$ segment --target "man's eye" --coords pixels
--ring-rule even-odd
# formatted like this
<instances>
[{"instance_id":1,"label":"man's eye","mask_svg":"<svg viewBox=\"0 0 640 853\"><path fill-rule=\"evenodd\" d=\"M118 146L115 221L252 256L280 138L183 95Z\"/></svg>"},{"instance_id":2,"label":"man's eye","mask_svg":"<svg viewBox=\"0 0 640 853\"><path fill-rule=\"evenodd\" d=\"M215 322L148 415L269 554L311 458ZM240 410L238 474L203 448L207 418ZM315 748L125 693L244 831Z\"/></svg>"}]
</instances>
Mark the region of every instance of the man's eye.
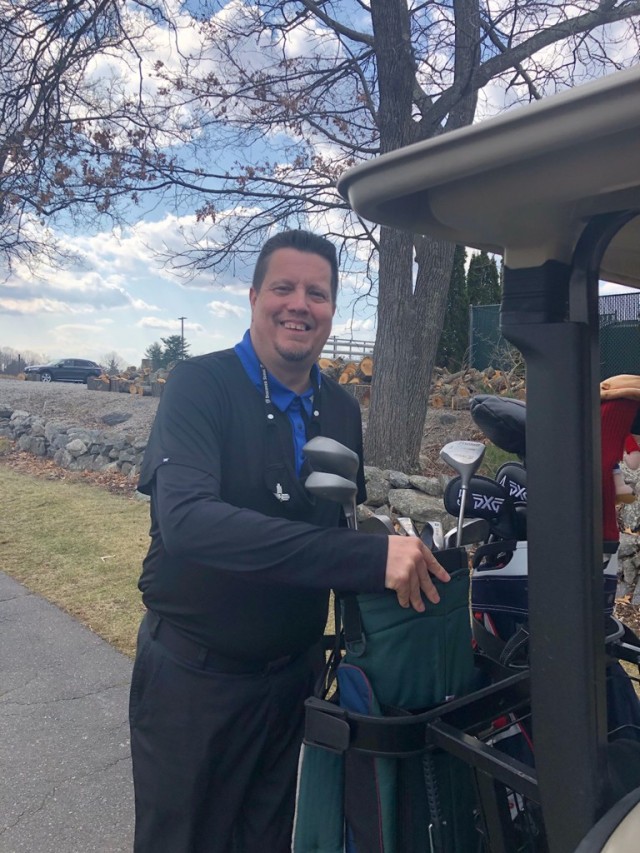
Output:
<instances>
[{"instance_id":1,"label":"man's eye","mask_svg":"<svg viewBox=\"0 0 640 853\"><path fill-rule=\"evenodd\" d=\"M319 301L328 301L328 295L323 291L312 290L314 291L310 291L310 295L314 300Z\"/></svg>"}]
</instances>

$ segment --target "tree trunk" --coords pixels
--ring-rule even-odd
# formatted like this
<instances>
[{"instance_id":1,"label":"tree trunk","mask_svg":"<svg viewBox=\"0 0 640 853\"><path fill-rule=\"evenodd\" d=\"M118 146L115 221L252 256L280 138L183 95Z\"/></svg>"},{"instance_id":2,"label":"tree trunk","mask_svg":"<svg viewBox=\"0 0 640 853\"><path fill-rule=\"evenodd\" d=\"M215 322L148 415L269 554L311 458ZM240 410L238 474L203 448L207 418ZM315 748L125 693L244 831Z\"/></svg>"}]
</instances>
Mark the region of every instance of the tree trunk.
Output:
<instances>
[{"instance_id":1,"label":"tree trunk","mask_svg":"<svg viewBox=\"0 0 640 853\"><path fill-rule=\"evenodd\" d=\"M410 472L420 471L419 456L428 404L430 382L445 311L454 248L453 244L420 238L416 253L418 271L414 293L405 284L412 281L413 236L385 228L381 230L378 326L374 355L375 366L368 426L365 438L365 459L368 464Z\"/></svg>"},{"instance_id":2,"label":"tree trunk","mask_svg":"<svg viewBox=\"0 0 640 853\"><path fill-rule=\"evenodd\" d=\"M419 455L428 405L430 382L444 319L455 245L423 237L415 237L416 282L413 286L414 236L381 227L379 254L378 323L374 357L375 366L368 426L365 438L365 459L368 464L410 472L420 470ZM429 133L413 120L412 88L408 78L414 79L415 65L411 47L408 10L405 0L372 0L371 9L380 91L378 119L382 152L393 150ZM475 94L468 94L470 80L479 59L479 13L477 0L453 0L456 19L456 59L455 76L461 93L449 116L449 126L458 126L471 123L475 109Z\"/></svg>"}]
</instances>

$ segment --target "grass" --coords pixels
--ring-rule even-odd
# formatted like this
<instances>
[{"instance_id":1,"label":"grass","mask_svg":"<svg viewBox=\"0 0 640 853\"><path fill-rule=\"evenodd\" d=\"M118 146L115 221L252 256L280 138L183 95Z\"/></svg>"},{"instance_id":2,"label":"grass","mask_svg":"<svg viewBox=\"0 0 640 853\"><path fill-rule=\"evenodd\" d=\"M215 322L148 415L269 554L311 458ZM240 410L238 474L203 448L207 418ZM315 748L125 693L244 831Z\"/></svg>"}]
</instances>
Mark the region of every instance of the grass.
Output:
<instances>
[{"instance_id":1,"label":"grass","mask_svg":"<svg viewBox=\"0 0 640 853\"><path fill-rule=\"evenodd\" d=\"M0 464L0 569L75 617L122 652L130 656L134 655L136 635L143 609L137 584L142 562L148 547L149 516L147 503L113 494L96 486L79 482L52 481L16 472Z\"/></svg>"},{"instance_id":2,"label":"grass","mask_svg":"<svg viewBox=\"0 0 640 853\"><path fill-rule=\"evenodd\" d=\"M518 456L507 452L499 448L489 441L486 446L485 454L481 465L478 471L479 474L489 477L493 479L497 471L502 464L513 461L519 461Z\"/></svg>"}]
</instances>

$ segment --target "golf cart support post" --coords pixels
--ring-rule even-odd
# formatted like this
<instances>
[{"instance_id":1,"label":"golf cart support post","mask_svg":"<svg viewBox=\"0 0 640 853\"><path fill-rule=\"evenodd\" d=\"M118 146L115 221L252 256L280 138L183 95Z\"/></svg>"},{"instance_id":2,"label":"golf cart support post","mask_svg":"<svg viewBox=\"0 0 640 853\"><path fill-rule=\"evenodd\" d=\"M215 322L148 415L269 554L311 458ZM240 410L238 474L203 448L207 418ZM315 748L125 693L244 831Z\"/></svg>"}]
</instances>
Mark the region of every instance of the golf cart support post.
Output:
<instances>
[{"instance_id":1,"label":"golf cart support post","mask_svg":"<svg viewBox=\"0 0 640 853\"><path fill-rule=\"evenodd\" d=\"M371 221L503 254L505 265L501 322L503 335L522 351L527 364L527 427L530 678L538 790L549 848L554 853L572 852L603 813L606 731L604 628L602 614L602 523L600 479L599 362L597 311L598 277L640 288L640 218L640 152L640 68L634 68L493 119L390 153L345 172L337 187L358 214ZM457 754L474 766L486 794L494 778L504 778L503 757L484 751L480 767L476 747L466 735L453 736L447 725L432 729L440 746L451 736ZM487 822L498 826L490 795L483 803ZM492 850L508 850L499 836L488 832Z\"/></svg>"}]
</instances>

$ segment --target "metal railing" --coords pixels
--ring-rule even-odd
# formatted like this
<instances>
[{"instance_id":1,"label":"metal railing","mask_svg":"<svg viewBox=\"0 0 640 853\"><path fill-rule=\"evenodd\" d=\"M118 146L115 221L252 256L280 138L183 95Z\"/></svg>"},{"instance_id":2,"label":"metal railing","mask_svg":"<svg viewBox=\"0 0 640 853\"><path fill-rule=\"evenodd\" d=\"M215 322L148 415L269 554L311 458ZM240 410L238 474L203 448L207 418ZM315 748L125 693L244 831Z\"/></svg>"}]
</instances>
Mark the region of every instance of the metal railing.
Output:
<instances>
[{"instance_id":1,"label":"metal railing","mask_svg":"<svg viewBox=\"0 0 640 853\"><path fill-rule=\"evenodd\" d=\"M369 341L341 338L333 336L328 339L322 352L320 357L332 359L343 357L349 360L358 361L364 357L373 353L374 341Z\"/></svg>"}]
</instances>

